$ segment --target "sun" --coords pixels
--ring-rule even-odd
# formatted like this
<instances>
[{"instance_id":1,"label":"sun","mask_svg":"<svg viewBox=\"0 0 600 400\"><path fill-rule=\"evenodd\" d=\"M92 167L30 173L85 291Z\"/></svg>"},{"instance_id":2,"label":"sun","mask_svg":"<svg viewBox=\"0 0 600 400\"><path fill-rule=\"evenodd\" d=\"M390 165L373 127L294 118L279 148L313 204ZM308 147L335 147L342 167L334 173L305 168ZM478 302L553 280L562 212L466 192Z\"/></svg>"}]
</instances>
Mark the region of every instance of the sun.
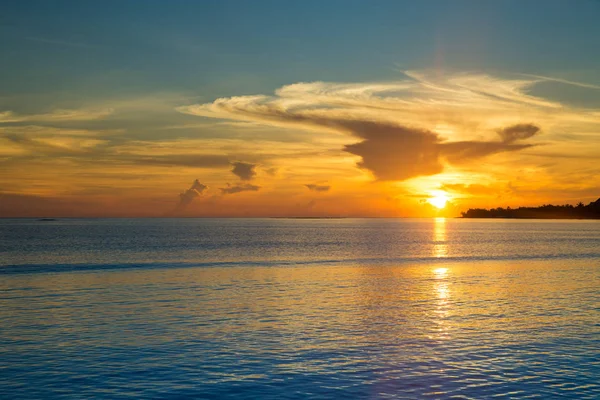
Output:
<instances>
[{"instance_id":1,"label":"sun","mask_svg":"<svg viewBox=\"0 0 600 400\"><path fill-rule=\"evenodd\" d=\"M430 204L439 209L443 209L449 199L449 198L445 192L441 191L433 191L432 193L432 197L431 197L426 201Z\"/></svg>"}]
</instances>

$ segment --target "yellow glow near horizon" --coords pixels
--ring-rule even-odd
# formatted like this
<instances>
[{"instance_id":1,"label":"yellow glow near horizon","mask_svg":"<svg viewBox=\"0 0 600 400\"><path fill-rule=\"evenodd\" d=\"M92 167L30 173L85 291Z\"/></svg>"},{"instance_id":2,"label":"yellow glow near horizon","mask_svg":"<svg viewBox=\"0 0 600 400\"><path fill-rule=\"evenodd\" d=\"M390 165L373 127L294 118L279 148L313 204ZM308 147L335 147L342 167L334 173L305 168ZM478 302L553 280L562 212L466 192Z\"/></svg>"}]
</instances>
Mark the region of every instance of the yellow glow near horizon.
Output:
<instances>
[{"instance_id":1,"label":"yellow glow near horizon","mask_svg":"<svg viewBox=\"0 0 600 400\"><path fill-rule=\"evenodd\" d=\"M435 191L432 193L432 197L427 200L428 203L439 209L440 209L444 208L449 198L445 192L441 191Z\"/></svg>"}]
</instances>

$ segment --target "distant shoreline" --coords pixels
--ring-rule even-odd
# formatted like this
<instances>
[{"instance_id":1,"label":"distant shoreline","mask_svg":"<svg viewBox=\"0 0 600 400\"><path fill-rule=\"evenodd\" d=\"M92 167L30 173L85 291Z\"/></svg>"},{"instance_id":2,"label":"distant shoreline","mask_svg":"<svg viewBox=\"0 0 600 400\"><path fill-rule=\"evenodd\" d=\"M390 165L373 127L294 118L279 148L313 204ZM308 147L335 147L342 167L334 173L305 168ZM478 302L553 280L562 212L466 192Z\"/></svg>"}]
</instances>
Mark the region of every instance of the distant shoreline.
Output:
<instances>
[{"instance_id":1,"label":"distant shoreline","mask_svg":"<svg viewBox=\"0 0 600 400\"><path fill-rule=\"evenodd\" d=\"M566 219L589 220L600 219L600 197L599 199L586 205L580 202L576 206L570 205L553 205L549 204L538 207L501 208L501 207L489 209L471 209L461 213L463 218L493 218L516 219Z\"/></svg>"},{"instance_id":2,"label":"distant shoreline","mask_svg":"<svg viewBox=\"0 0 600 400\"><path fill-rule=\"evenodd\" d=\"M600 220L600 217L569 217L547 216L503 216L499 217L489 216L478 216L476 217L462 216L458 219L514 219L547 220Z\"/></svg>"}]
</instances>

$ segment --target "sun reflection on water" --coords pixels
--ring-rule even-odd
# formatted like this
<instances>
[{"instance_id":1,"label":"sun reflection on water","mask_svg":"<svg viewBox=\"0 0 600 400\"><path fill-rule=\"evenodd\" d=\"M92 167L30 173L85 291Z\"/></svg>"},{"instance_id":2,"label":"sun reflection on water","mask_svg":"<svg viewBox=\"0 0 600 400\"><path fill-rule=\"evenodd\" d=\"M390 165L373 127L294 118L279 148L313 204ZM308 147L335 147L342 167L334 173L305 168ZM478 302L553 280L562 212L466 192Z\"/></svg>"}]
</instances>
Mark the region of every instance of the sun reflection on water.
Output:
<instances>
[{"instance_id":1,"label":"sun reflection on water","mask_svg":"<svg viewBox=\"0 0 600 400\"><path fill-rule=\"evenodd\" d=\"M433 270L436 279L435 288L437 294L438 300L438 305L445 305L446 301L449 296L449 291L447 277L448 279L448 268L438 268Z\"/></svg>"},{"instance_id":2,"label":"sun reflection on water","mask_svg":"<svg viewBox=\"0 0 600 400\"><path fill-rule=\"evenodd\" d=\"M448 251L446 231L446 218L435 218L434 222L433 239L434 246L433 247L433 256L437 258L443 258L448 256Z\"/></svg>"},{"instance_id":3,"label":"sun reflection on water","mask_svg":"<svg viewBox=\"0 0 600 400\"><path fill-rule=\"evenodd\" d=\"M441 267L433 270L434 279L433 290L433 295L435 296L434 321L433 321L437 326L434 337L431 339L441 339L446 340L450 338L450 331L447 319L449 317L452 306L450 299L449 278L449 269L445 267Z\"/></svg>"}]
</instances>

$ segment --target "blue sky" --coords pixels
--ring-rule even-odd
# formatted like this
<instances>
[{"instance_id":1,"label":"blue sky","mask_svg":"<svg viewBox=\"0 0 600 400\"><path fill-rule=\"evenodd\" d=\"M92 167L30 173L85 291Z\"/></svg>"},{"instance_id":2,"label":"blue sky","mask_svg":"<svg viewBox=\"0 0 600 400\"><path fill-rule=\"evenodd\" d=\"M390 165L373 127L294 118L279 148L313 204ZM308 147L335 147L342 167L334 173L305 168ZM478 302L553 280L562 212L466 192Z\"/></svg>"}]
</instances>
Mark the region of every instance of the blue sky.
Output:
<instances>
[{"instance_id":1,"label":"blue sky","mask_svg":"<svg viewBox=\"0 0 600 400\"><path fill-rule=\"evenodd\" d=\"M158 92L183 92L209 100L216 97L267 92L287 83L302 81L367 81L396 79L399 69L440 68L462 70L480 70L550 75L599 83L597 72L600 68L600 2L587 0L569 1L304 1L293 2L273 1L121 1L3 1L1 25L3 64L0 87L4 96L23 94L60 93L59 98L111 96Z\"/></svg>"}]
</instances>

